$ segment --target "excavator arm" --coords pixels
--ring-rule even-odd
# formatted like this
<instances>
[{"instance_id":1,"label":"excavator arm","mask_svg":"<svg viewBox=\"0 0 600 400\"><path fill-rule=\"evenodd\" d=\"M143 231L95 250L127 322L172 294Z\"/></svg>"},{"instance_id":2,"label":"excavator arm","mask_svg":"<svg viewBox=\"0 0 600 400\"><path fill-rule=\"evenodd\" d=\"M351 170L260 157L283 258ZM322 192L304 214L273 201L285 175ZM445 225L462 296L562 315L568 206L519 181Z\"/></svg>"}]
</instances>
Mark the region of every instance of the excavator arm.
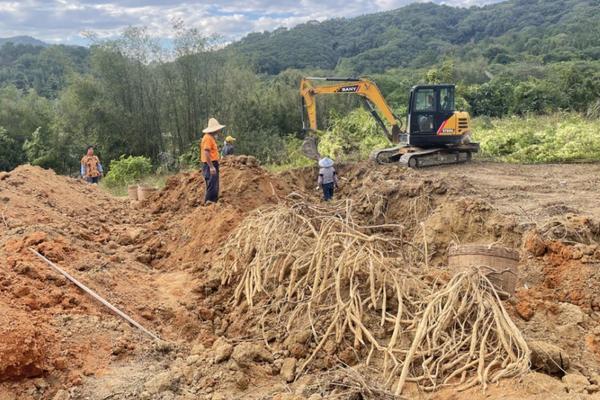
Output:
<instances>
[{"instance_id":1,"label":"excavator arm","mask_svg":"<svg viewBox=\"0 0 600 400\"><path fill-rule=\"evenodd\" d=\"M303 107L303 128L306 130L317 130L317 119L316 96L322 94L354 94L360 96L363 100L367 108L382 128L389 140L393 143L399 142L401 132L399 119L395 116L375 83L367 79L361 78L313 78L310 77L302 79L300 89ZM327 81L336 83L316 86L312 84L312 81ZM384 122L377 112L378 109L391 126L391 134ZM308 116L308 124L304 119L305 114Z\"/></svg>"}]
</instances>

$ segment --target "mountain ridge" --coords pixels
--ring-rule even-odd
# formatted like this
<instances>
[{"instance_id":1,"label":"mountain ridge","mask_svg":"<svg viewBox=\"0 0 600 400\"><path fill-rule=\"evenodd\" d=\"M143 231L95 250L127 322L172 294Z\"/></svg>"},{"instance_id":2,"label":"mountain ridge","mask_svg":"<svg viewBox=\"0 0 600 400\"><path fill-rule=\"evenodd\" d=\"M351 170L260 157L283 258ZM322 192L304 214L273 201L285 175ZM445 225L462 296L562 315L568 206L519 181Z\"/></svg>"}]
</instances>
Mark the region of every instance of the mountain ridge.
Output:
<instances>
[{"instance_id":1,"label":"mountain ridge","mask_svg":"<svg viewBox=\"0 0 600 400\"><path fill-rule=\"evenodd\" d=\"M473 59L483 57L496 62L507 63L520 58L536 62L559 61L575 59L598 59L600 55L600 3L596 0L511 0L478 7L463 8L431 3L413 3L394 10L348 18L337 18L301 24L291 29L281 28L271 32L252 33L227 47L243 54L255 63L260 72L276 74L286 69L314 69L337 70L349 73L371 73L399 67L421 67L434 64L449 56ZM555 59L538 57L542 53L555 53ZM483 54L490 49L490 55Z\"/></svg>"},{"instance_id":2,"label":"mountain ridge","mask_svg":"<svg viewBox=\"0 0 600 400\"><path fill-rule=\"evenodd\" d=\"M12 43L15 45L30 45L35 46L48 47L49 44L33 37L24 35L18 35L20 36L15 36L3 38L0 38L0 46L2 46L6 43Z\"/></svg>"}]
</instances>

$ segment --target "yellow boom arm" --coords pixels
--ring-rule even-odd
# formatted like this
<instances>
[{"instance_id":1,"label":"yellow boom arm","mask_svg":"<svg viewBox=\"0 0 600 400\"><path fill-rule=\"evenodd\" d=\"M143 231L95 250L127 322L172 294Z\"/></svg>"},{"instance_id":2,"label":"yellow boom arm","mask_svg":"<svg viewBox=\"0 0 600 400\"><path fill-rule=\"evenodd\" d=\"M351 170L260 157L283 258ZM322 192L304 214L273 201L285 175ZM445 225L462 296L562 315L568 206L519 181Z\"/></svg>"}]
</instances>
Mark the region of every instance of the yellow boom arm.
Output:
<instances>
[{"instance_id":1,"label":"yellow boom arm","mask_svg":"<svg viewBox=\"0 0 600 400\"><path fill-rule=\"evenodd\" d=\"M317 130L317 113L315 97L320 94L354 94L360 96L364 100L367 107L384 131L389 140L393 143L398 143L400 132L400 124L375 83L367 79L361 78L303 78L301 82L300 90L303 106L303 119L306 112L308 119L308 126L304 121L304 129L313 130ZM380 111L391 126L391 134L377 113L376 108ZM322 81L334 82L336 83L316 86L311 83L317 80Z\"/></svg>"}]
</instances>

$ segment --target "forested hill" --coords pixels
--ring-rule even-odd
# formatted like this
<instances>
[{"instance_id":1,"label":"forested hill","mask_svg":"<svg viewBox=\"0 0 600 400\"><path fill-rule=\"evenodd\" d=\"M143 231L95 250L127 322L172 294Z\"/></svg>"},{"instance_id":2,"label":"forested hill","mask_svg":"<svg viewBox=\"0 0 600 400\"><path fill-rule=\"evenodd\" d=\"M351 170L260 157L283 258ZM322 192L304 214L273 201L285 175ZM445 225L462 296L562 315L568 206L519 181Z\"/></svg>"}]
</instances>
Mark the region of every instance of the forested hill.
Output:
<instances>
[{"instance_id":1,"label":"forested hill","mask_svg":"<svg viewBox=\"0 0 600 400\"><path fill-rule=\"evenodd\" d=\"M45 47L49 45L42 41L29 36L13 36L15 37L0 38L0 46L10 42L14 45L25 45L40 46Z\"/></svg>"},{"instance_id":2,"label":"forested hill","mask_svg":"<svg viewBox=\"0 0 600 400\"><path fill-rule=\"evenodd\" d=\"M335 70L341 74L358 74L383 72L395 68L416 68L433 66L448 58L460 61L476 60L481 64L510 64L514 61L536 64L547 64L559 61L584 60L600 60L600 0L511 0L482 7L461 8L427 3L415 3L396 10L347 19L341 18L327 20L323 22L309 22L290 29L281 28L272 32L253 33L226 48L242 55L262 73L273 75L290 68ZM83 47L58 45L51 46L33 37L0 38L0 86L13 85L19 89L35 89L38 94L48 98L55 98L64 87L70 72L88 73L90 50Z\"/></svg>"},{"instance_id":3,"label":"forested hill","mask_svg":"<svg viewBox=\"0 0 600 400\"><path fill-rule=\"evenodd\" d=\"M253 33L228 47L237 50L255 62L261 72L275 74L288 68L318 68L350 73L380 72L397 67L421 67L434 64L446 57L474 59L482 56L492 62L506 64L515 60L545 63L559 61L600 59L600 0L511 0L483 7L458 8L430 3L415 3L396 10L346 19L340 18L317 22L309 22L290 29L281 28L272 32Z\"/></svg>"},{"instance_id":4,"label":"forested hill","mask_svg":"<svg viewBox=\"0 0 600 400\"><path fill-rule=\"evenodd\" d=\"M35 89L38 94L48 98L55 98L61 90L65 88L68 74L72 72L79 73L88 72L89 56L90 52L88 48L78 46L56 45L49 46L38 40L30 38L32 40L14 41L7 38L3 44L0 40L0 87L12 85L21 90Z\"/></svg>"}]
</instances>

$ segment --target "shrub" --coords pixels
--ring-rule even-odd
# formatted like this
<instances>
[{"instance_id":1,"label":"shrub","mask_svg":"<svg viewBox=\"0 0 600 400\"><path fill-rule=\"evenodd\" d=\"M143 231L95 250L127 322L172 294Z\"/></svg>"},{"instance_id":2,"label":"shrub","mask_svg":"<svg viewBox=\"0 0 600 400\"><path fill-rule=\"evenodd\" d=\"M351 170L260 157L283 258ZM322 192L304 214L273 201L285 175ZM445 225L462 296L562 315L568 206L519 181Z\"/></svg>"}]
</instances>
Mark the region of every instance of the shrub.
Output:
<instances>
[{"instance_id":1,"label":"shrub","mask_svg":"<svg viewBox=\"0 0 600 400\"><path fill-rule=\"evenodd\" d=\"M181 154L178 158L179 169L185 169L198 168L200 163L199 152L199 143L196 141L194 141L183 154Z\"/></svg>"},{"instance_id":2,"label":"shrub","mask_svg":"<svg viewBox=\"0 0 600 400\"><path fill-rule=\"evenodd\" d=\"M366 159L374 149L390 147L390 143L375 120L368 111L361 109L357 109L344 116L334 114L331 116L329 129L320 136L319 151L322 156L328 156L337 160L342 159L350 160L359 159Z\"/></svg>"},{"instance_id":3,"label":"shrub","mask_svg":"<svg viewBox=\"0 0 600 400\"><path fill-rule=\"evenodd\" d=\"M152 164L150 158L142 156L127 156L123 155L117 160L112 160L110 163L110 170L103 181L105 185L112 188L132 184L138 182L146 176L150 174L152 170Z\"/></svg>"},{"instance_id":4,"label":"shrub","mask_svg":"<svg viewBox=\"0 0 600 400\"><path fill-rule=\"evenodd\" d=\"M302 140L292 135L288 135L285 139L284 145L285 149L285 153L278 162L272 163L267 166L270 170L275 172L293 168L298 168L317 165L315 161L308 158L302 152Z\"/></svg>"},{"instance_id":5,"label":"shrub","mask_svg":"<svg viewBox=\"0 0 600 400\"><path fill-rule=\"evenodd\" d=\"M598 120L589 120L576 113L557 113L552 115L542 116L513 117L501 119L485 120L476 119L474 129L474 139L480 142L482 155L510 162L539 163L585 161L593 161L600 160L600 137L597 133Z\"/></svg>"},{"instance_id":6,"label":"shrub","mask_svg":"<svg viewBox=\"0 0 600 400\"><path fill-rule=\"evenodd\" d=\"M593 103L589 105L585 116L591 119L600 119L600 98Z\"/></svg>"}]
</instances>

